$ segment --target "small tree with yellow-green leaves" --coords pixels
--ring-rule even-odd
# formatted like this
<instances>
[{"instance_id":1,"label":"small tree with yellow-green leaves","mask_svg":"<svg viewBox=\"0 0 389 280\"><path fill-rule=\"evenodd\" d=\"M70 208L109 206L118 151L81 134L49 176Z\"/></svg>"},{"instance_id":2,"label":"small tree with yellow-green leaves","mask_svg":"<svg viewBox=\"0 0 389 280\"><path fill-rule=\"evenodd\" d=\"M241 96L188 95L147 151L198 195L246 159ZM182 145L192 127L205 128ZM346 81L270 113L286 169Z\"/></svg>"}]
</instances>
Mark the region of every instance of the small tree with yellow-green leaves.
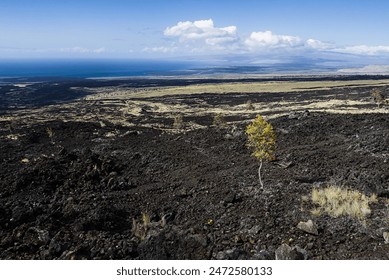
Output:
<instances>
[{"instance_id":1,"label":"small tree with yellow-green leaves","mask_svg":"<svg viewBox=\"0 0 389 280\"><path fill-rule=\"evenodd\" d=\"M276 134L271 124L266 121L260 115L256 115L258 116L246 127L246 134L248 137L248 142L247 146L253 149L252 155L256 158L260 160L260 164L258 170L258 175L262 190L263 188L263 183L261 177L261 171L263 160L273 161L275 158Z\"/></svg>"}]
</instances>

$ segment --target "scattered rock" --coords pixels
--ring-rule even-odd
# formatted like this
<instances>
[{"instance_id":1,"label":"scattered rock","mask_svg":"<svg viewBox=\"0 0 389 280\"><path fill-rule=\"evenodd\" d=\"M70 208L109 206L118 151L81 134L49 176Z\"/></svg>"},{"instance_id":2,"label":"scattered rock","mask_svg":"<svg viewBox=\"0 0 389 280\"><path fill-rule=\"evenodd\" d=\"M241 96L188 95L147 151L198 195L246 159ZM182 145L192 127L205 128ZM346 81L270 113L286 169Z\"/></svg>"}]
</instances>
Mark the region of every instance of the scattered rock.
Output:
<instances>
[{"instance_id":1,"label":"scattered rock","mask_svg":"<svg viewBox=\"0 0 389 280\"><path fill-rule=\"evenodd\" d=\"M307 260L308 258L308 254L306 250L299 247L299 246L295 246L292 248L291 255L291 259L296 260Z\"/></svg>"},{"instance_id":2,"label":"scattered rock","mask_svg":"<svg viewBox=\"0 0 389 280\"><path fill-rule=\"evenodd\" d=\"M50 239L49 236L49 232L46 230L42 230L35 227L29 227L25 232L23 238L24 242L34 245L44 245L48 243Z\"/></svg>"},{"instance_id":3,"label":"scattered rock","mask_svg":"<svg viewBox=\"0 0 389 280\"><path fill-rule=\"evenodd\" d=\"M301 118L302 117L305 118L303 117L308 117L310 114L309 110L305 109L307 110L303 110L305 111L301 114Z\"/></svg>"},{"instance_id":4,"label":"scattered rock","mask_svg":"<svg viewBox=\"0 0 389 280\"><path fill-rule=\"evenodd\" d=\"M293 165L293 162L291 161L280 161L282 162L278 162L274 163L285 169L288 168Z\"/></svg>"},{"instance_id":5,"label":"scattered rock","mask_svg":"<svg viewBox=\"0 0 389 280\"><path fill-rule=\"evenodd\" d=\"M298 223L297 228L307 233L315 235L318 235L318 230L317 225L311 220L306 221L308 222L299 222L299 225Z\"/></svg>"},{"instance_id":6,"label":"scattered rock","mask_svg":"<svg viewBox=\"0 0 389 280\"><path fill-rule=\"evenodd\" d=\"M216 258L218 260L240 260L247 259L247 252L237 248L233 248L223 251L221 251L217 253Z\"/></svg>"},{"instance_id":7,"label":"scattered rock","mask_svg":"<svg viewBox=\"0 0 389 280\"><path fill-rule=\"evenodd\" d=\"M291 119L298 119L298 113L296 112L291 112L290 114L289 112L288 118Z\"/></svg>"},{"instance_id":8,"label":"scattered rock","mask_svg":"<svg viewBox=\"0 0 389 280\"><path fill-rule=\"evenodd\" d=\"M232 138L236 138L242 135L243 133L244 132L235 125L233 127L232 125L231 131L231 135L234 137Z\"/></svg>"},{"instance_id":9,"label":"scattered rock","mask_svg":"<svg viewBox=\"0 0 389 280\"><path fill-rule=\"evenodd\" d=\"M385 241L385 244L389 244L389 232L383 232L383 237Z\"/></svg>"},{"instance_id":10,"label":"scattered rock","mask_svg":"<svg viewBox=\"0 0 389 280\"><path fill-rule=\"evenodd\" d=\"M277 128L277 131L283 134L289 134L289 130L281 128Z\"/></svg>"},{"instance_id":11,"label":"scattered rock","mask_svg":"<svg viewBox=\"0 0 389 280\"><path fill-rule=\"evenodd\" d=\"M253 226L250 230L249 229L247 233L251 236L255 236L256 235L261 231L262 227L259 225L255 226Z\"/></svg>"},{"instance_id":12,"label":"scattered rock","mask_svg":"<svg viewBox=\"0 0 389 280\"><path fill-rule=\"evenodd\" d=\"M307 243L306 248L306 249L311 250L313 248L314 244L315 243L309 242L311 243Z\"/></svg>"},{"instance_id":13,"label":"scattered rock","mask_svg":"<svg viewBox=\"0 0 389 280\"><path fill-rule=\"evenodd\" d=\"M271 253L269 251L265 250L262 250L258 252L253 255L251 259L256 260L271 260L272 258Z\"/></svg>"},{"instance_id":14,"label":"scattered rock","mask_svg":"<svg viewBox=\"0 0 389 280\"><path fill-rule=\"evenodd\" d=\"M276 260L291 260L291 253L292 249L289 245L285 244L281 244L283 245L279 246L275 252L275 256Z\"/></svg>"},{"instance_id":15,"label":"scattered rock","mask_svg":"<svg viewBox=\"0 0 389 280\"><path fill-rule=\"evenodd\" d=\"M227 140L231 140L235 138L231 135L231 134L228 133L223 137Z\"/></svg>"},{"instance_id":16,"label":"scattered rock","mask_svg":"<svg viewBox=\"0 0 389 280\"><path fill-rule=\"evenodd\" d=\"M290 112L288 116L289 119L300 119L308 117L310 114L309 110L305 110L302 112Z\"/></svg>"},{"instance_id":17,"label":"scattered rock","mask_svg":"<svg viewBox=\"0 0 389 280\"><path fill-rule=\"evenodd\" d=\"M204 259L209 258L208 240L206 235L199 233L195 234L191 234L187 231L181 230L174 226L168 226L164 228L156 228L149 230L147 237L139 243L137 248L140 259L172 259L168 256L180 256L180 259ZM153 231L153 233L149 232Z\"/></svg>"},{"instance_id":18,"label":"scattered rock","mask_svg":"<svg viewBox=\"0 0 389 280\"><path fill-rule=\"evenodd\" d=\"M307 260L308 256L307 251L303 249L298 246L294 246L293 248L286 244L282 244L275 252L275 256L276 260Z\"/></svg>"},{"instance_id":19,"label":"scattered rock","mask_svg":"<svg viewBox=\"0 0 389 280\"><path fill-rule=\"evenodd\" d=\"M239 129L235 124L230 130L229 133L228 133L223 137L227 140L232 140L236 138L241 136L243 133L243 131Z\"/></svg>"},{"instance_id":20,"label":"scattered rock","mask_svg":"<svg viewBox=\"0 0 389 280\"><path fill-rule=\"evenodd\" d=\"M161 224L163 227L167 224L173 221L175 217L175 214L173 213L168 213L164 215L161 219Z\"/></svg>"},{"instance_id":21,"label":"scattered rock","mask_svg":"<svg viewBox=\"0 0 389 280\"><path fill-rule=\"evenodd\" d=\"M46 230L44 230L36 229L38 236L39 241L43 243L41 244L45 244L50 240L49 236L49 232Z\"/></svg>"}]
</instances>

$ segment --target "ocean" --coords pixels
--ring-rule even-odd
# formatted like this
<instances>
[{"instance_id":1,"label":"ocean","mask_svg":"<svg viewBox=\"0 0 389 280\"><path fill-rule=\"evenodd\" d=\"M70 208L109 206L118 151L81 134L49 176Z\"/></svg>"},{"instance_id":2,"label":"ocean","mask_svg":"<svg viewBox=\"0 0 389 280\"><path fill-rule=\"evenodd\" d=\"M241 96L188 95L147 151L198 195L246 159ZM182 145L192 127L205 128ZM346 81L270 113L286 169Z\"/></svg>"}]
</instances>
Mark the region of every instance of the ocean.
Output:
<instances>
[{"instance_id":1,"label":"ocean","mask_svg":"<svg viewBox=\"0 0 389 280\"><path fill-rule=\"evenodd\" d=\"M199 75L206 76L218 74L220 75L231 74L299 74L310 73L310 74L336 71L336 68L326 67L318 67L317 65L308 63L282 63L271 65L256 65L248 64L234 65L203 60L199 61L157 60L101 60L77 60L73 59L65 60L23 60L0 60L0 78L47 78L51 77L76 78L128 77L165 76L182 76Z\"/></svg>"},{"instance_id":2,"label":"ocean","mask_svg":"<svg viewBox=\"0 0 389 280\"><path fill-rule=\"evenodd\" d=\"M0 78L36 77L53 77L76 78L122 77L133 76L175 76L190 74L193 69L200 66L198 63L183 61L141 60L0 60Z\"/></svg>"}]
</instances>

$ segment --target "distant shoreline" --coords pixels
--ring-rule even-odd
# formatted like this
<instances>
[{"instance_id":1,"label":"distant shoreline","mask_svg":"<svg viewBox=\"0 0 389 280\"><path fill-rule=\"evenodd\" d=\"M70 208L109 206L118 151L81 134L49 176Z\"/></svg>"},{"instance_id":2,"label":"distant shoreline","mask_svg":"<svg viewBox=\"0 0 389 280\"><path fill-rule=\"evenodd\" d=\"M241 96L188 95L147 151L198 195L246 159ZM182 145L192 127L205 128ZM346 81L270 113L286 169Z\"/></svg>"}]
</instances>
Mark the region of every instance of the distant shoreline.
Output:
<instances>
[{"instance_id":1,"label":"distant shoreline","mask_svg":"<svg viewBox=\"0 0 389 280\"><path fill-rule=\"evenodd\" d=\"M150 81L155 80L160 81L164 80L169 81L191 81L196 82L207 81L216 83L221 82L232 81L322 81L331 80L329 81L366 80L374 80L389 79L389 74L360 74L338 73L330 73L312 74L308 73L300 74L290 74L219 74L197 75L173 75L163 76L159 75L137 76L124 76L90 77L75 77L51 76L45 77L41 76L31 77L33 76L7 77L0 77L0 86L8 84L19 83L56 82L67 82L71 81L76 82L88 81L96 83L103 82L107 82L140 81Z\"/></svg>"},{"instance_id":2,"label":"distant shoreline","mask_svg":"<svg viewBox=\"0 0 389 280\"><path fill-rule=\"evenodd\" d=\"M389 79L389 74L363 74L341 73L317 73L313 74L309 73L303 73L297 74L293 73L287 74L280 74L274 73L276 74L219 74L197 75L181 75L173 76L175 75L165 76L156 75L144 76L137 76L99 77L95 77L83 78L90 80L145 80L150 79L161 80L165 79L172 80L213 80L211 79L220 80L235 80L256 79L260 80L263 79L267 80L270 79L274 79L278 80L282 79L289 80L305 78L310 79L318 79L339 78L342 80L346 80L349 78L353 80L356 79Z\"/></svg>"}]
</instances>

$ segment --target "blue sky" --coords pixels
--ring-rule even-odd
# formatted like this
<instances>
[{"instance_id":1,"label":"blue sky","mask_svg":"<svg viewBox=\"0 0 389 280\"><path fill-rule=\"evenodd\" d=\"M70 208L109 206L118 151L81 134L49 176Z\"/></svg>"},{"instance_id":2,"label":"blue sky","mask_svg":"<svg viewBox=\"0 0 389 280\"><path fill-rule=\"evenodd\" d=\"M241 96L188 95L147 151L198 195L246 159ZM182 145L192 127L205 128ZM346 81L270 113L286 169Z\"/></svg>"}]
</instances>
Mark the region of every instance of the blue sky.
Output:
<instances>
[{"instance_id":1,"label":"blue sky","mask_svg":"<svg viewBox=\"0 0 389 280\"><path fill-rule=\"evenodd\" d=\"M379 0L298 1L244 0L235 1L197 0L98 0L91 1L73 0L49 1L45 0L0 0L0 58L153 58L212 57L230 60L246 58L249 63L262 62L275 62L289 58L321 59L331 61L358 61L359 67L368 64L388 64L389 54L389 1Z\"/></svg>"}]
</instances>

